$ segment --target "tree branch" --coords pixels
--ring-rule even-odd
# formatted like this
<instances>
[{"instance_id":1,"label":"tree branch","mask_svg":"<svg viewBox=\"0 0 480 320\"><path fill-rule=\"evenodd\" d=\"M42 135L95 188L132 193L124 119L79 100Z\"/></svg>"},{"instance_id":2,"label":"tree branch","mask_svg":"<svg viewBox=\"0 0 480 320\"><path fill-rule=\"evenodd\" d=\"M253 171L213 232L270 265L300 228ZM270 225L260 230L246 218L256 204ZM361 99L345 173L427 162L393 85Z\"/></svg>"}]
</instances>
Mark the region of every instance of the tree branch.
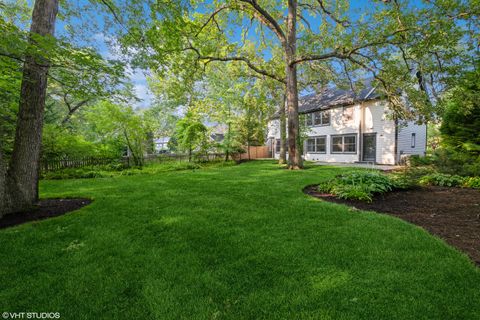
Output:
<instances>
[{"instance_id":1,"label":"tree branch","mask_svg":"<svg viewBox=\"0 0 480 320\"><path fill-rule=\"evenodd\" d=\"M192 46L186 48L184 48L183 51L190 50L194 51L197 55L197 60L206 60L205 65L211 62L216 61L225 61L223 62L232 61L243 62L252 70L259 74L266 76L277 81L285 84L286 80L257 66L253 63L248 58L240 56L223 57L207 56L202 55L198 49Z\"/></svg>"},{"instance_id":2,"label":"tree branch","mask_svg":"<svg viewBox=\"0 0 480 320\"><path fill-rule=\"evenodd\" d=\"M311 25L310 24L306 18L305 20L305 18L300 12L298 13L297 14L297 15L300 19L306 26L308 30L312 31Z\"/></svg>"},{"instance_id":3,"label":"tree branch","mask_svg":"<svg viewBox=\"0 0 480 320\"><path fill-rule=\"evenodd\" d=\"M342 20L334 16L333 13L326 9L325 4L324 6L323 0L317 0L323 12L327 15L333 20L337 23L341 25L346 28L347 26L348 28L351 24L348 20L344 19Z\"/></svg>"},{"instance_id":4,"label":"tree branch","mask_svg":"<svg viewBox=\"0 0 480 320\"><path fill-rule=\"evenodd\" d=\"M320 55L315 55L300 57L301 58L295 60L290 63L291 66L301 63L310 61L314 61L325 60L333 58L346 59L347 55L338 51L339 50L335 50L328 53Z\"/></svg>"},{"instance_id":5,"label":"tree branch","mask_svg":"<svg viewBox=\"0 0 480 320\"><path fill-rule=\"evenodd\" d=\"M70 119L73 114L80 108L84 105L88 103L90 100L91 99L86 99L81 101L74 106L72 108L70 103L67 103L67 100L65 96L64 100L68 107L69 111L61 123L63 125L67 123Z\"/></svg>"},{"instance_id":6,"label":"tree branch","mask_svg":"<svg viewBox=\"0 0 480 320\"><path fill-rule=\"evenodd\" d=\"M261 69L255 65L248 59L244 57L219 57L205 56L201 56L200 59L203 60L207 60L206 64L207 64L214 61L236 61L243 62L251 69L257 73L266 76L275 80L282 83L286 83L286 80L275 75L265 70Z\"/></svg>"},{"instance_id":7,"label":"tree branch","mask_svg":"<svg viewBox=\"0 0 480 320\"><path fill-rule=\"evenodd\" d=\"M0 56L8 58L24 63L25 61L21 57L15 56L15 55L3 52L0 52Z\"/></svg>"},{"instance_id":8,"label":"tree branch","mask_svg":"<svg viewBox=\"0 0 480 320\"><path fill-rule=\"evenodd\" d=\"M213 21L216 23L215 18L216 15L220 13L220 12L229 8L231 7L229 6L222 6L218 8L209 16L209 17L205 23L203 24L195 35L196 38L210 22ZM217 26L219 29L218 23Z\"/></svg>"},{"instance_id":9,"label":"tree branch","mask_svg":"<svg viewBox=\"0 0 480 320\"><path fill-rule=\"evenodd\" d=\"M249 4L254 10L257 13L256 16L259 20L270 28L277 36L282 43L286 42L286 37L284 32L280 25L277 22L269 13L256 2L256 0L239 0L242 2Z\"/></svg>"},{"instance_id":10,"label":"tree branch","mask_svg":"<svg viewBox=\"0 0 480 320\"><path fill-rule=\"evenodd\" d=\"M368 48L384 44L389 44L397 46L400 44L398 43L387 39L399 33L408 31L410 29L399 29L392 33L393 34L386 35L384 39L363 44L359 44L348 50L344 48L342 49L339 48L327 53L319 55L304 56L297 59L291 62L291 66L304 62L312 61L325 60L333 58L343 59L347 59L353 54L359 54L358 51Z\"/></svg>"}]
</instances>

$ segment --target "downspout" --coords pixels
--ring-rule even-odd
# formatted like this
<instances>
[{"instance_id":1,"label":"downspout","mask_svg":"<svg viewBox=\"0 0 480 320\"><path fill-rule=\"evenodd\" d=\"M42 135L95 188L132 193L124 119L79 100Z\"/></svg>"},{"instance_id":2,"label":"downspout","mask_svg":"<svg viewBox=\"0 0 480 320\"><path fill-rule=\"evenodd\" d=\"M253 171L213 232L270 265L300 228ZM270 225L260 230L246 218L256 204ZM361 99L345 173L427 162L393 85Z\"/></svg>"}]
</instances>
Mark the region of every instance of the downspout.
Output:
<instances>
[{"instance_id":1,"label":"downspout","mask_svg":"<svg viewBox=\"0 0 480 320\"><path fill-rule=\"evenodd\" d=\"M362 102L360 105L360 113L359 130L359 150L358 154L359 154L358 162L361 162L363 158L363 142L362 127L364 120L364 107Z\"/></svg>"},{"instance_id":2,"label":"downspout","mask_svg":"<svg viewBox=\"0 0 480 320\"><path fill-rule=\"evenodd\" d=\"M427 156L428 140L428 121L425 121L425 147L424 156Z\"/></svg>"},{"instance_id":3,"label":"downspout","mask_svg":"<svg viewBox=\"0 0 480 320\"><path fill-rule=\"evenodd\" d=\"M396 116L394 121L395 125L395 136L394 153L395 156L394 161L394 165L396 165L399 163L398 146L398 119Z\"/></svg>"}]
</instances>

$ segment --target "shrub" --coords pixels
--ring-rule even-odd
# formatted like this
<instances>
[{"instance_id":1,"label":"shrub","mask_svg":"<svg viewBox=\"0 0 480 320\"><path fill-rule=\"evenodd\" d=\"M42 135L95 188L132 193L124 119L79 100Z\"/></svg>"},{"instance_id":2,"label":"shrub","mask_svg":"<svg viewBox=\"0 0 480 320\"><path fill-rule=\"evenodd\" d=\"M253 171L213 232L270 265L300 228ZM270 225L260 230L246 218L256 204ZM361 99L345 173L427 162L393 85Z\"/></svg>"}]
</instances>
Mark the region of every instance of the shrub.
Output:
<instances>
[{"instance_id":1,"label":"shrub","mask_svg":"<svg viewBox=\"0 0 480 320\"><path fill-rule=\"evenodd\" d=\"M424 176L419 180L420 184L429 185L433 185L447 187L452 187L463 186L464 184L465 178L462 177L458 175L452 175L439 173L435 173L435 174L426 175Z\"/></svg>"},{"instance_id":2,"label":"shrub","mask_svg":"<svg viewBox=\"0 0 480 320\"><path fill-rule=\"evenodd\" d=\"M370 202L372 201L372 194L369 189L369 184L358 184L356 185L345 185L334 188L335 192L334 192L339 198L344 199L353 199Z\"/></svg>"},{"instance_id":3,"label":"shrub","mask_svg":"<svg viewBox=\"0 0 480 320\"><path fill-rule=\"evenodd\" d=\"M333 179L321 183L318 187L319 191L333 194L344 199L352 199L364 201L372 201L373 195L388 192L403 186L393 178L379 172L355 172L347 174L341 175Z\"/></svg>"},{"instance_id":4,"label":"shrub","mask_svg":"<svg viewBox=\"0 0 480 320\"><path fill-rule=\"evenodd\" d=\"M153 174L170 171L191 170L208 167L229 166L235 163L231 161L227 162L223 161L212 161L204 163L176 161L168 161L161 163L155 163L141 167L133 167L125 169L122 164L114 164L98 166L92 166L80 168L67 168L44 173L43 172L41 178L49 180L70 179L97 178L102 178L118 176L127 176L141 174Z\"/></svg>"},{"instance_id":5,"label":"shrub","mask_svg":"<svg viewBox=\"0 0 480 320\"><path fill-rule=\"evenodd\" d=\"M408 157L407 162L411 167L427 166L432 164L434 162L433 161L432 157L428 156L426 156L412 155Z\"/></svg>"},{"instance_id":6,"label":"shrub","mask_svg":"<svg viewBox=\"0 0 480 320\"><path fill-rule=\"evenodd\" d=\"M433 156L433 161L435 166L439 172L449 174L456 174L464 176L480 176L480 156L472 156L465 153L459 152L452 148L447 147L443 147L443 148L436 150Z\"/></svg>"},{"instance_id":7,"label":"shrub","mask_svg":"<svg viewBox=\"0 0 480 320\"><path fill-rule=\"evenodd\" d=\"M413 176L407 173L392 173L391 175L390 173L390 178L394 184L395 185L395 189L399 189L404 190L410 189L416 186L417 184L417 179Z\"/></svg>"},{"instance_id":8,"label":"shrub","mask_svg":"<svg viewBox=\"0 0 480 320\"><path fill-rule=\"evenodd\" d=\"M465 178L463 186L466 187L471 188L480 189L480 177L467 177L469 178Z\"/></svg>"},{"instance_id":9,"label":"shrub","mask_svg":"<svg viewBox=\"0 0 480 320\"><path fill-rule=\"evenodd\" d=\"M433 174L437 171L432 167L408 167L403 170L394 172L389 174L390 178L394 181L396 189L410 189L417 186L419 179L425 175Z\"/></svg>"},{"instance_id":10,"label":"shrub","mask_svg":"<svg viewBox=\"0 0 480 320\"><path fill-rule=\"evenodd\" d=\"M436 164L440 172L446 173L473 176L480 176L480 135L478 134L480 127L480 83L478 80L480 75L479 62L477 61L476 67L466 72L459 77L457 85L448 92L443 99L440 100L439 107L444 109L440 128L442 149L436 152Z\"/></svg>"}]
</instances>

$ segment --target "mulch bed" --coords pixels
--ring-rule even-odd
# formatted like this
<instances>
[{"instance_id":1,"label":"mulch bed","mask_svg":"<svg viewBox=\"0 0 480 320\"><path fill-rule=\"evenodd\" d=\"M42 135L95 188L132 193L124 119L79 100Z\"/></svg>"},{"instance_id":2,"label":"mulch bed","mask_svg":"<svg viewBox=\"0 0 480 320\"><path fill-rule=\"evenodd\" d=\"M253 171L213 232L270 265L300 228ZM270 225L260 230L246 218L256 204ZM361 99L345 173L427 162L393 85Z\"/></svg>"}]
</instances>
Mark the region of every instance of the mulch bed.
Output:
<instances>
[{"instance_id":1,"label":"mulch bed","mask_svg":"<svg viewBox=\"0 0 480 320\"><path fill-rule=\"evenodd\" d=\"M307 194L331 202L345 204L359 209L375 211L392 215L422 227L431 233L438 236L453 246L468 254L475 263L480 267L480 191L472 189L462 188L430 187L421 188L405 191L392 192L376 196L371 203L353 200L347 200L339 199L332 195L318 192L315 186L308 186L303 190Z\"/></svg>"},{"instance_id":2,"label":"mulch bed","mask_svg":"<svg viewBox=\"0 0 480 320\"><path fill-rule=\"evenodd\" d=\"M21 224L27 222L41 220L62 215L69 212L79 209L91 203L93 200L81 198L79 199L50 199L40 200L38 204L28 211L9 214L5 215L0 221L0 229L2 229Z\"/></svg>"}]
</instances>

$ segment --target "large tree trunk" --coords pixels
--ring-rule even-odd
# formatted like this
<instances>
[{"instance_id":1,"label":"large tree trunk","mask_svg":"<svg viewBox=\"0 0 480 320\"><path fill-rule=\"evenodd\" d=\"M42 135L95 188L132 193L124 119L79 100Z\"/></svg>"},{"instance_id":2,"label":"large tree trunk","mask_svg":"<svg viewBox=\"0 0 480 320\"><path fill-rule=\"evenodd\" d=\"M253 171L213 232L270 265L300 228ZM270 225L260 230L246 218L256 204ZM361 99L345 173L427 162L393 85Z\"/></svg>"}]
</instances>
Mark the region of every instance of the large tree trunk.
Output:
<instances>
[{"instance_id":1,"label":"large tree trunk","mask_svg":"<svg viewBox=\"0 0 480 320\"><path fill-rule=\"evenodd\" d=\"M284 93L282 104L281 102L279 110L280 122L280 147L279 160L279 164L283 164L287 163L287 159L286 155L287 149L286 145L287 134L286 129L287 131L286 120L286 96Z\"/></svg>"},{"instance_id":2,"label":"large tree trunk","mask_svg":"<svg viewBox=\"0 0 480 320\"><path fill-rule=\"evenodd\" d=\"M48 59L26 55L24 65L19 108L13 152L6 178L6 187L5 194L6 198L4 212L14 212L23 210L31 206L38 201L38 178L40 154L47 82L47 75L49 67ZM36 0L33 11L30 32L42 36L53 36L56 17L58 10L58 0ZM32 37L30 43L34 43Z\"/></svg>"},{"instance_id":3,"label":"large tree trunk","mask_svg":"<svg viewBox=\"0 0 480 320\"><path fill-rule=\"evenodd\" d=\"M297 70L296 65L292 65L296 55L296 29L297 1L295 0L288 0L287 33L285 46L286 74L286 85L288 128L288 153L289 157L288 161L289 169L299 169L303 168L303 163L299 146L300 141L299 136L298 94L297 81Z\"/></svg>"}]
</instances>

